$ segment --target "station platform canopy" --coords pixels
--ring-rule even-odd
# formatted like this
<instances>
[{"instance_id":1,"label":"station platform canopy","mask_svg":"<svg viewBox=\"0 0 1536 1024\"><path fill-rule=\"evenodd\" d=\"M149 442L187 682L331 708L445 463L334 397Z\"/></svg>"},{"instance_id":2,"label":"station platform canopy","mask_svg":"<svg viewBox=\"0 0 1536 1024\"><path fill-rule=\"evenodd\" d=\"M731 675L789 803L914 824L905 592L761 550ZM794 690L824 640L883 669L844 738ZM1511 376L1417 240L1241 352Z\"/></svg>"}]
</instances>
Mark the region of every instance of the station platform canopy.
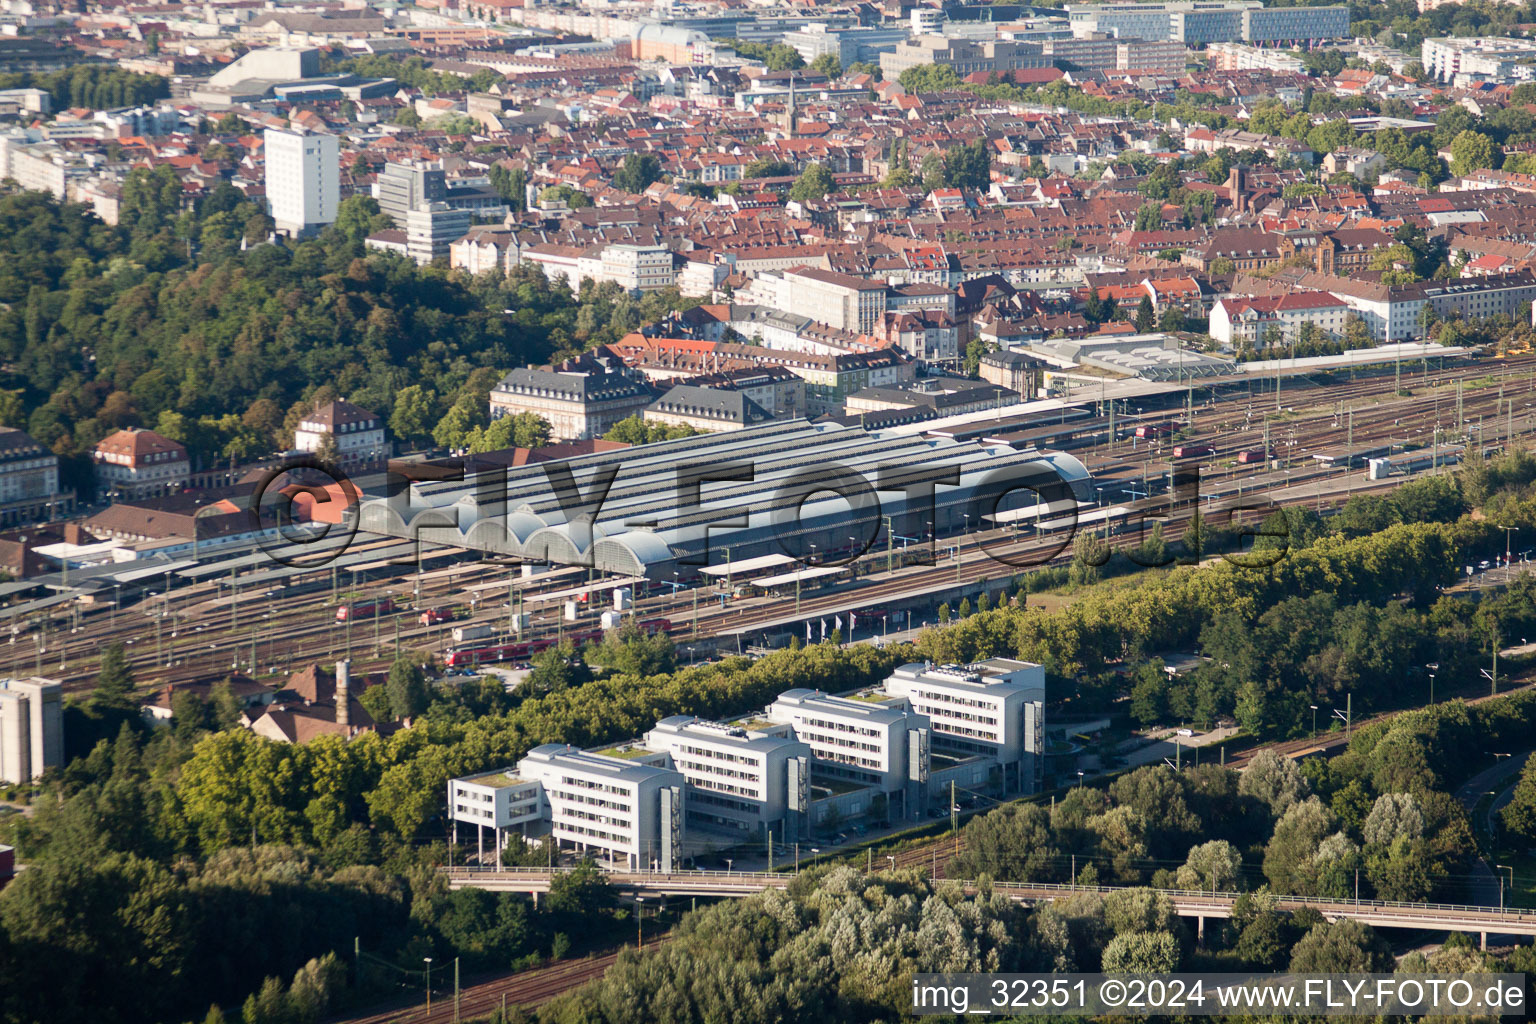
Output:
<instances>
[{"instance_id":1,"label":"station platform canopy","mask_svg":"<svg viewBox=\"0 0 1536 1024\"><path fill-rule=\"evenodd\" d=\"M167 573L174 573L199 565L197 561L188 559L163 563L139 566L113 575L114 582L125 584L133 583L161 576Z\"/></svg>"},{"instance_id":2,"label":"station platform canopy","mask_svg":"<svg viewBox=\"0 0 1536 1024\"><path fill-rule=\"evenodd\" d=\"M780 586L806 580L820 578L847 572L848 566L821 566L805 568L801 570L752 581L753 586L764 588Z\"/></svg>"},{"instance_id":3,"label":"station platform canopy","mask_svg":"<svg viewBox=\"0 0 1536 1024\"><path fill-rule=\"evenodd\" d=\"M1124 506L1096 509L1086 512L1074 517L1064 517L1040 522L1035 525L1041 530L1052 530L1065 528L1075 525L1079 527L1090 527L1108 523L1127 516L1131 510Z\"/></svg>"},{"instance_id":4,"label":"station platform canopy","mask_svg":"<svg viewBox=\"0 0 1536 1024\"><path fill-rule=\"evenodd\" d=\"M1063 499L1052 502L1040 503L1024 508L1009 510L993 514L986 514L982 518L1001 525L1040 518L1044 515L1065 512L1075 508L1092 507L1090 503L1080 502L1073 499Z\"/></svg>"},{"instance_id":5,"label":"station platform canopy","mask_svg":"<svg viewBox=\"0 0 1536 1024\"><path fill-rule=\"evenodd\" d=\"M646 577L631 576L583 584L548 593L528 596L523 601L527 604L540 604L564 600L589 594L598 593L646 582Z\"/></svg>"},{"instance_id":6,"label":"station platform canopy","mask_svg":"<svg viewBox=\"0 0 1536 1024\"><path fill-rule=\"evenodd\" d=\"M724 576L730 574L743 574L793 563L795 559L786 554L776 553L745 559L741 559L715 566L708 566L699 570L702 574L710 576Z\"/></svg>"}]
</instances>

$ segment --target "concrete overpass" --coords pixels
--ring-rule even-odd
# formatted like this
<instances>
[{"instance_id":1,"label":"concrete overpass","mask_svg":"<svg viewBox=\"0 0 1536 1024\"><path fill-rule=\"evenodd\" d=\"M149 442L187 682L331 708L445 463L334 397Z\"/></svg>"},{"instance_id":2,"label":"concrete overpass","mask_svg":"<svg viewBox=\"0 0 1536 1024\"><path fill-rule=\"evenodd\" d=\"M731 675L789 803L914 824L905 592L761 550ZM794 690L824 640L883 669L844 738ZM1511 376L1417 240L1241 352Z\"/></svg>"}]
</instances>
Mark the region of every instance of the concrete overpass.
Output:
<instances>
[{"instance_id":1,"label":"concrete overpass","mask_svg":"<svg viewBox=\"0 0 1536 1024\"><path fill-rule=\"evenodd\" d=\"M1536 910L1517 908L1506 909L1473 905L1360 900L1317 897L1277 896L1277 908L1289 912L1311 907L1328 920L1355 919L1376 927L1478 933L1485 949L1489 934L1536 937ZM792 873L697 871L683 871L666 874L647 872L604 872L610 884L625 897L741 897L773 888L785 889L796 876ZM443 869L452 888L475 887L489 890L528 893L536 898L549 891L553 871L541 868L458 868ZM1239 893L1158 890L1170 899L1180 917L1196 919L1198 932L1203 933L1205 919L1228 919ZM1127 887L995 882L991 889L1016 901L1034 906L1085 891L1108 895ZM978 883L958 880L965 888L974 892Z\"/></svg>"}]
</instances>

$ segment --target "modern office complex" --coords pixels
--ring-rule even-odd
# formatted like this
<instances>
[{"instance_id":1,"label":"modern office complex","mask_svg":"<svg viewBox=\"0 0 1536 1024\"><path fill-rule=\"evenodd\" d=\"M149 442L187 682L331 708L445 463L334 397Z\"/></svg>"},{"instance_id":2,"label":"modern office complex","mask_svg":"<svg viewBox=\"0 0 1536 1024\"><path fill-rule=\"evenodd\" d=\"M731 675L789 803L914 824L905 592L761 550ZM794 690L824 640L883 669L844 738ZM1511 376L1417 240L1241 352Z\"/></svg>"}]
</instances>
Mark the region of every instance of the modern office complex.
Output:
<instances>
[{"instance_id":1,"label":"modern office complex","mask_svg":"<svg viewBox=\"0 0 1536 1024\"><path fill-rule=\"evenodd\" d=\"M535 748L513 768L450 780L447 803L457 842L459 825L476 826L476 849L483 860L488 850L498 858L511 831L532 839L551 835L558 849L571 849L638 870L670 870L686 858L734 848L811 841L849 822L885 823L921 817L959 793L1016 794L1038 791L1043 775L1044 682L1042 666L1003 659L963 666L903 665L882 686L845 697L800 688L786 691L761 713L723 724L680 714L661 720L641 739L594 752L553 744Z\"/></svg>"},{"instance_id":2,"label":"modern office complex","mask_svg":"<svg viewBox=\"0 0 1536 1024\"><path fill-rule=\"evenodd\" d=\"M1349 9L1345 6L1278 8L1265 8L1259 0L1174 0L1170 2L1084 4L1067 7L1074 34L1082 36L1100 32L1114 37L1152 41L1172 40L1189 46L1223 42L1245 42L1301 44L1349 35Z\"/></svg>"},{"instance_id":3,"label":"modern office complex","mask_svg":"<svg viewBox=\"0 0 1536 1024\"><path fill-rule=\"evenodd\" d=\"M767 838L769 834L792 840L805 832L804 816L809 804L810 746L797 738L679 715L661 720L645 737L642 750L654 753L657 764L680 771L688 784L685 822L691 836L700 830L713 831L726 840L743 843ZM643 756L632 750L624 756Z\"/></svg>"},{"instance_id":4,"label":"modern office complex","mask_svg":"<svg viewBox=\"0 0 1536 1024\"><path fill-rule=\"evenodd\" d=\"M929 771L928 720L908 710L868 699L856 700L798 688L782 694L765 710L765 718L809 745L814 757L813 777L834 786L851 786L877 790L888 802L889 814L894 818L912 817L920 812Z\"/></svg>"},{"instance_id":5,"label":"modern office complex","mask_svg":"<svg viewBox=\"0 0 1536 1024\"><path fill-rule=\"evenodd\" d=\"M35 677L27 679L0 680L0 781L13 784L28 783L42 775L47 768L63 765L62 686L54 680Z\"/></svg>"},{"instance_id":6,"label":"modern office complex","mask_svg":"<svg viewBox=\"0 0 1536 1024\"><path fill-rule=\"evenodd\" d=\"M449 781L449 811L456 835L459 823L493 828L497 853L504 846L506 830L513 829L526 836L550 835L558 848L570 848L628 869L672 871L679 858L683 822L684 778L678 771L631 760L589 752L558 744L546 744L530 750L515 768Z\"/></svg>"},{"instance_id":7,"label":"modern office complex","mask_svg":"<svg viewBox=\"0 0 1536 1024\"><path fill-rule=\"evenodd\" d=\"M1043 773L1044 673L1040 665L999 658L976 664L960 666L921 664L903 665L886 682L883 689L891 698L899 698L931 722L935 750L963 758L977 756L993 760L1003 770L1003 786L1010 791L1029 793L1038 790Z\"/></svg>"}]
</instances>

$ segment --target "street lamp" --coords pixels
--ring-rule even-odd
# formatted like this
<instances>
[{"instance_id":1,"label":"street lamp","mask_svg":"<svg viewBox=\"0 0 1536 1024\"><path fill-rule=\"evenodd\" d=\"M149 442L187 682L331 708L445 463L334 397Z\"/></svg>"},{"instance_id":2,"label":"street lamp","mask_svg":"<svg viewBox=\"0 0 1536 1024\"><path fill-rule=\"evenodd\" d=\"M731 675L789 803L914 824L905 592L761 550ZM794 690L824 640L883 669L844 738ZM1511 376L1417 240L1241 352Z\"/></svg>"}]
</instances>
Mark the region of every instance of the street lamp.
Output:
<instances>
[{"instance_id":1,"label":"street lamp","mask_svg":"<svg viewBox=\"0 0 1536 1024\"><path fill-rule=\"evenodd\" d=\"M818 859L819 859L820 848L816 848L812 847L811 851L813 855L813 868L815 867Z\"/></svg>"},{"instance_id":2,"label":"street lamp","mask_svg":"<svg viewBox=\"0 0 1536 1024\"><path fill-rule=\"evenodd\" d=\"M1509 888L1512 892L1514 888L1513 868L1511 866L1496 864L1494 866L1497 871L1509 871ZM1505 899L1504 894L1505 890L1504 881L1504 876L1499 873L1500 895L1500 909L1503 909L1505 905Z\"/></svg>"},{"instance_id":3,"label":"street lamp","mask_svg":"<svg viewBox=\"0 0 1536 1024\"><path fill-rule=\"evenodd\" d=\"M1312 738L1316 740L1316 713L1319 709L1319 705L1314 704L1309 705L1312 712Z\"/></svg>"},{"instance_id":4,"label":"street lamp","mask_svg":"<svg viewBox=\"0 0 1536 1024\"><path fill-rule=\"evenodd\" d=\"M431 1008L431 999L430 974L432 959L431 957L423 957L426 968L426 999L427 1015L430 1016Z\"/></svg>"},{"instance_id":5,"label":"street lamp","mask_svg":"<svg viewBox=\"0 0 1536 1024\"><path fill-rule=\"evenodd\" d=\"M637 949L643 949L643 906L644 896L635 896L636 910L637 932Z\"/></svg>"},{"instance_id":6,"label":"street lamp","mask_svg":"<svg viewBox=\"0 0 1536 1024\"><path fill-rule=\"evenodd\" d=\"M1435 703L1434 696L1434 685L1435 675L1439 668L1439 663L1429 663L1425 666L1429 671L1429 702L1431 706Z\"/></svg>"},{"instance_id":7,"label":"street lamp","mask_svg":"<svg viewBox=\"0 0 1536 1024\"><path fill-rule=\"evenodd\" d=\"M1085 773L1083 770L1077 770L1076 774L1078 778L1078 788L1081 788L1083 784L1083 780Z\"/></svg>"}]
</instances>

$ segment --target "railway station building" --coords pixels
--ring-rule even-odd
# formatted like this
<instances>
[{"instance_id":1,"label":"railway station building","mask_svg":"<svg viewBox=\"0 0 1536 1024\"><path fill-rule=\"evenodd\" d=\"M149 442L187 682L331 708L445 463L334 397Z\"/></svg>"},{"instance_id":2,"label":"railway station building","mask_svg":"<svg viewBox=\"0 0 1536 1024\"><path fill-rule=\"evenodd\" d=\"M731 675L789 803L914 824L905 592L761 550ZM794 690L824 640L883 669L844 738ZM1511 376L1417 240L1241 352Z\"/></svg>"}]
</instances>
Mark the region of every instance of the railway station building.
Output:
<instances>
[{"instance_id":1,"label":"railway station building","mask_svg":"<svg viewBox=\"0 0 1536 1024\"><path fill-rule=\"evenodd\" d=\"M838 424L788 421L518 467L466 461L458 479L414 483L390 497L364 502L356 513L361 531L519 558L527 562L588 567L604 573L669 582L691 580L708 567L775 554L808 565L841 564L854 552L883 549L893 536L925 541L978 528L997 513L1043 505L1076 508L1096 501L1090 473L1076 457L1058 452L999 447L899 430L880 431Z\"/></svg>"}]
</instances>

